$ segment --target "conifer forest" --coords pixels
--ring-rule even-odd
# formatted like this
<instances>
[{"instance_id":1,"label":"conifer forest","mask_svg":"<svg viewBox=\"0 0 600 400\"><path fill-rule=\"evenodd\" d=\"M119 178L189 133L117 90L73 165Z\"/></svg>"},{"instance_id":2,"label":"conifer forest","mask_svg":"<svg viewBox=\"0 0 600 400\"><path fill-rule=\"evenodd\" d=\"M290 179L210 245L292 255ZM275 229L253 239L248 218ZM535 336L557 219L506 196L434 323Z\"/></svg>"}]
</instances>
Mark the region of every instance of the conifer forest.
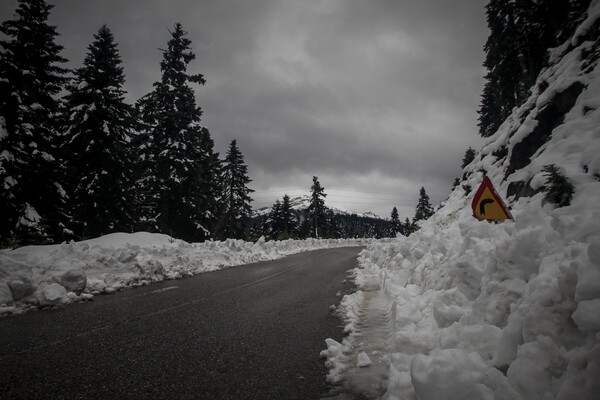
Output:
<instances>
[{"instance_id":1,"label":"conifer forest","mask_svg":"<svg viewBox=\"0 0 600 400\"><path fill-rule=\"evenodd\" d=\"M57 43L58 28L47 22L53 6L44 0L20 0L12 17L0 24L0 243L5 247L86 239L114 232L161 232L190 242L229 238L254 240L262 236L272 239L319 237L386 237L409 234L418 228L418 221L426 219L434 212L425 189L421 188L414 216L402 218L395 207L384 219L339 212L325 206L326 190L315 177L311 187L305 182L310 201L300 209L292 209L286 196L274 204L268 215L257 215L252 209L252 180L241 149L236 140L232 140L225 155L218 154L209 128L202 124L203 109L196 101L195 93L205 84L205 78L197 69L193 45L181 23L175 23L165 34L159 78L133 105L126 101L125 77L118 42L108 25L101 25L90 40L82 65L74 69L67 69L62 46ZM492 0L485 6L490 34L484 47L487 72L479 109L479 131L484 138L494 133L512 110L526 99L534 80L547 62L546 49L557 46L572 32L589 2L583 0L531 2ZM474 160L474 149L468 148L462 163L463 168ZM453 188L462 184L464 177L454 180Z\"/></svg>"},{"instance_id":2,"label":"conifer forest","mask_svg":"<svg viewBox=\"0 0 600 400\"><path fill-rule=\"evenodd\" d=\"M126 102L125 76L117 40L107 25L100 26L92 38L81 67L67 69L62 46L57 43L58 30L47 21L54 5L42 0L20 0L12 18L0 24L0 221L0 243L4 247L53 243L91 238L115 232L160 232L191 242L227 238L255 240L264 235L268 239L366 237L384 237L409 233L417 227L416 221L430 215L428 199L421 198L414 221L400 223L397 211L388 219L338 212L325 206L325 190L315 176L310 192L310 202L300 209L291 209L287 195L273 205L268 215L256 215L252 209L252 180L237 141L233 139L224 157L217 153L209 130L202 122L203 108L196 103L195 92L205 84L204 76L196 71L194 47L183 25L175 23L165 36L159 79L133 105Z\"/></svg>"}]
</instances>

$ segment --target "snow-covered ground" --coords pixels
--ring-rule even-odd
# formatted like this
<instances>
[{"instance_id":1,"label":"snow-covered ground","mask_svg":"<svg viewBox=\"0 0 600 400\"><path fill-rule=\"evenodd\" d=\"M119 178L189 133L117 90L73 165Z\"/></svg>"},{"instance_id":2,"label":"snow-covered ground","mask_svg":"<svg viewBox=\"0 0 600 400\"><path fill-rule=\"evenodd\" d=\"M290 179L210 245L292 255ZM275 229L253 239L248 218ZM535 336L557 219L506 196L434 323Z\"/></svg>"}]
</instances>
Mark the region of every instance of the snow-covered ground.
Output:
<instances>
[{"instance_id":1,"label":"snow-covered ground","mask_svg":"<svg viewBox=\"0 0 600 400\"><path fill-rule=\"evenodd\" d=\"M541 74L527 103L516 109L467 168L467 184L474 189L467 195L460 186L451 195L443 207L414 235L371 244L359 256L360 266L355 272L359 292L344 297L340 309L347 323L348 336L342 344L329 339L324 354L331 369L328 380L349 386L361 375L364 392L367 396L401 400L480 399L525 400L569 399L600 400L600 80L598 26L600 1L594 0L586 19L570 42L552 52L552 65ZM496 224L477 220L472 216L471 201L485 170L499 193L505 196L511 182L524 181L533 192L546 184L542 166L555 163L576 189L571 205L559 208L544 201L544 192L507 201L515 220ZM518 145L533 132L548 104L559 107L557 96L575 86L578 81L582 90L573 106L553 130L551 138L531 156L531 162L512 171L511 158ZM376 313L389 316L390 324L375 320L366 335L366 320ZM363 348L372 365L359 368L365 359ZM371 352L372 342L384 342L382 346ZM375 366L380 372L368 375L367 370ZM595 27L586 37L586 30Z\"/></svg>"},{"instance_id":2,"label":"snow-covered ground","mask_svg":"<svg viewBox=\"0 0 600 400\"><path fill-rule=\"evenodd\" d=\"M320 240L310 239L265 242L263 238L255 243L233 240L189 244L166 235L140 232L135 234L116 233L85 241L43 246L29 246L11 250L0 250L0 315L20 313L32 308L61 305L76 301L87 300L100 293L111 293L123 288L134 287L168 279L176 279L200 273L261 261L273 260L303 251L368 244L371 240Z\"/></svg>"}]
</instances>

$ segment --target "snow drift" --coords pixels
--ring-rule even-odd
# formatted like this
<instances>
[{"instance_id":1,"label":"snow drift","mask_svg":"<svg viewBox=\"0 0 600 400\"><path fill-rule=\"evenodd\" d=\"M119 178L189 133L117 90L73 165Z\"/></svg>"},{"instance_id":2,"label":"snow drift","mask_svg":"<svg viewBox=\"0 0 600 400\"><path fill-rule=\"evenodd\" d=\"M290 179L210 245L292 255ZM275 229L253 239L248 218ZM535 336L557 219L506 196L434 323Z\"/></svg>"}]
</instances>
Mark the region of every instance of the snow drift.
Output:
<instances>
[{"instance_id":1,"label":"snow drift","mask_svg":"<svg viewBox=\"0 0 600 400\"><path fill-rule=\"evenodd\" d=\"M85 241L43 246L29 246L11 250L0 250L0 315L18 313L31 308L61 305L75 301L91 299L96 294L113 292L128 287L134 287L168 279L176 279L204 272L261 261L272 260L299 252L327 248L364 245L370 240L320 240L310 239L266 242L263 237L255 243L238 240L229 240L217 242L189 243L165 235L140 232L135 234L116 233Z\"/></svg>"},{"instance_id":2,"label":"snow drift","mask_svg":"<svg viewBox=\"0 0 600 400\"><path fill-rule=\"evenodd\" d=\"M355 272L360 290L375 280L392 305L393 344L388 356L389 373L381 395L383 399L504 399L508 400L565 399L599 399L600 391L600 80L599 1L593 1L586 19L569 42L551 52L550 65L540 75L528 101L513 112L465 171L463 186L472 188L468 195L463 187L456 188L440 210L413 235L371 244L359 256L360 266ZM507 199L515 220L498 224L476 221L470 207L473 193L486 173L500 194ZM345 367L337 354L347 353L366 337L352 338L353 327L358 325L353 310L360 306L360 296L351 295L341 303L351 334L342 345L329 342L325 354L332 369L330 381L343 382ZM544 165L555 164L575 187L571 205L559 208L544 201Z\"/></svg>"}]
</instances>

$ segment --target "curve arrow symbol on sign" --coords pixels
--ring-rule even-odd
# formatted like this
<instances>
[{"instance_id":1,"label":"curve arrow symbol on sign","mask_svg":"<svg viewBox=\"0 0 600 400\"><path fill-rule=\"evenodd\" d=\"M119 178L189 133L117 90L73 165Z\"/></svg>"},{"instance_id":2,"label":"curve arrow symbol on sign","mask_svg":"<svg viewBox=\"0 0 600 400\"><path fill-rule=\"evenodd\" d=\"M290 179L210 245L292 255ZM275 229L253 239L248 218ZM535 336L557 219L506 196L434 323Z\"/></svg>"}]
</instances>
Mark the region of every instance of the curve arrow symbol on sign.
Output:
<instances>
[{"instance_id":1,"label":"curve arrow symbol on sign","mask_svg":"<svg viewBox=\"0 0 600 400\"><path fill-rule=\"evenodd\" d=\"M480 213L481 215L485 215L485 207L487 204L494 203L494 200L492 199L483 199L480 203Z\"/></svg>"}]
</instances>

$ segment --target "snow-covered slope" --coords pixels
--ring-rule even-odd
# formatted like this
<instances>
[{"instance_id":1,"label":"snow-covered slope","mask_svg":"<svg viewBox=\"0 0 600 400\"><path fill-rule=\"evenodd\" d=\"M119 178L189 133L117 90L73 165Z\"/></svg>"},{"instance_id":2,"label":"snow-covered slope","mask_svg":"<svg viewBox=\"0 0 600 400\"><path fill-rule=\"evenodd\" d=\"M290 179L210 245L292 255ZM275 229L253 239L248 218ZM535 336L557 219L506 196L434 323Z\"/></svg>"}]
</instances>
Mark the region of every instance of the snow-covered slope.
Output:
<instances>
[{"instance_id":1,"label":"snow-covered slope","mask_svg":"<svg viewBox=\"0 0 600 400\"><path fill-rule=\"evenodd\" d=\"M365 377L365 387L383 386L382 399L471 399L533 400L538 399L600 399L600 80L599 1L594 0L586 19L570 42L553 51L550 66L541 73L528 101L511 115L466 168L466 184L474 189L468 195L460 186L451 195L443 207L411 237L370 244L360 257L361 267L355 271L360 291L345 298L341 307L347 321L348 337L342 345L328 340L328 349L323 353L332 369L329 377L333 382L346 383L370 368L356 369L357 359L349 358L368 346L369 337L364 336L366 312L374 303L365 301L384 294L388 301L378 303L392 320L391 329L380 323L382 330L389 329L389 344L386 356L376 356L387 372ZM484 170L510 206L514 221L495 224L473 219L471 207L472 195L482 181ZM546 178L541 168L549 164L556 164L576 189L571 205L559 208L544 201L543 188Z\"/></svg>"},{"instance_id":2,"label":"snow-covered slope","mask_svg":"<svg viewBox=\"0 0 600 400\"><path fill-rule=\"evenodd\" d=\"M180 278L204 272L260 261L272 260L303 251L367 244L369 240L293 240L265 242L264 237L255 243L238 240L228 240L220 242L189 243L161 234L139 232L134 234L116 233L85 241L43 246L28 246L13 250L0 250L0 315L19 313L31 308L52 306L90 299L96 294L113 292L119 289L144 285L157 281Z\"/></svg>"}]
</instances>

